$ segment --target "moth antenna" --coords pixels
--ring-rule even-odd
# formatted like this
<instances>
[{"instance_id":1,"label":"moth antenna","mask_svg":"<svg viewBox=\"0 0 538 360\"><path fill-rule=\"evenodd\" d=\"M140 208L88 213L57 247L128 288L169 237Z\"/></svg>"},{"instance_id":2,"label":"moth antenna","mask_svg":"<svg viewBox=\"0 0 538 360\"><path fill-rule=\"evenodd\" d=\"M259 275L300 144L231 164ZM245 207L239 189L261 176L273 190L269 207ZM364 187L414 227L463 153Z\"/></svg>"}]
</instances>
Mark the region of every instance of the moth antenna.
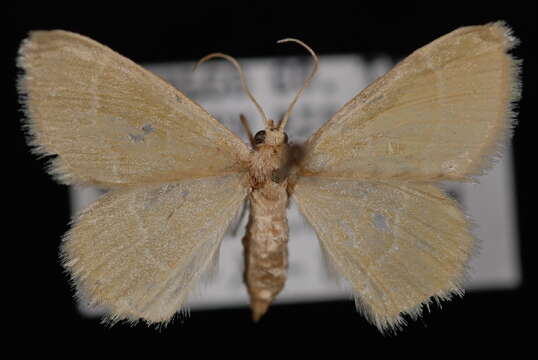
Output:
<instances>
[{"instance_id":1,"label":"moth antenna","mask_svg":"<svg viewBox=\"0 0 538 360\"><path fill-rule=\"evenodd\" d=\"M225 54L221 53L211 53L200 59L195 65L192 71L195 71L199 65L213 58L223 58L227 60L233 64L239 73L243 89L246 94L252 102L253 102L265 123L268 125L268 119L262 108L251 93L246 81L244 74L240 65L235 58Z\"/></svg>"},{"instance_id":2,"label":"moth antenna","mask_svg":"<svg viewBox=\"0 0 538 360\"><path fill-rule=\"evenodd\" d=\"M319 64L319 60L316 54L311 48L301 41L297 39L291 38L284 38L276 42L278 43L293 42L297 43L305 48L312 56L314 60L314 65L312 70L310 74L303 83L303 87L299 90L290 104L287 110L278 126L279 130L283 130L287 122L292 109L298 99L309 84L311 80L317 72Z\"/></svg>"}]
</instances>

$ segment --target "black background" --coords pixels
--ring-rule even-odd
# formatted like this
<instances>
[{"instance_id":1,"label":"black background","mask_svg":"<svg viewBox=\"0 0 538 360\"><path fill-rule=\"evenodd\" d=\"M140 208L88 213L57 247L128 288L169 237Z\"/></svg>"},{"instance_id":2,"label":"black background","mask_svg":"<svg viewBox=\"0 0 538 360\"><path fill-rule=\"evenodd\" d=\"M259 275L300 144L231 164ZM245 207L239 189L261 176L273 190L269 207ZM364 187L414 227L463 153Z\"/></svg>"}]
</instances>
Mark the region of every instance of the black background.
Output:
<instances>
[{"instance_id":1,"label":"black background","mask_svg":"<svg viewBox=\"0 0 538 360\"><path fill-rule=\"evenodd\" d=\"M403 2L357 1L348 3L330 2L301 4L293 2L279 4L267 1L256 5L246 5L230 2L199 4L177 2L174 6L149 2L125 6L80 2L69 6L41 5L26 3L8 8L9 40L9 96L8 137L15 140L15 159L9 173L14 175L16 200L9 200L10 221L18 230L9 242L17 249L3 253L7 263L13 261L10 267L14 306L5 315L16 315L14 336L32 339L32 343L54 348L65 343L74 344L77 339L101 345L104 339L116 341L116 347L146 347L157 341L171 340L185 350L194 338L203 341L196 348L203 352L211 349L213 340L229 336L235 339L229 345L238 351L250 343L264 349L272 347L286 353L282 342L295 343L304 351L335 347L335 355L353 350L348 356L363 356L365 349L387 350L392 347L378 347L379 344L417 344L420 349L435 341L444 343L447 355L456 355L467 342L477 349L520 346L525 343L532 312L530 295L531 237L530 229L532 172L536 163L534 150L531 146L536 112L536 2ZM352 301L273 306L260 323L252 324L248 309L195 312L185 320L177 320L165 329L157 330L140 325L133 327L121 324L107 329L95 319L85 319L78 314L67 279L58 263L58 247L62 234L68 229L69 215L68 188L57 184L43 171L44 162L29 153L20 126L15 83L15 56L19 44L29 30L59 28L82 33L108 46L138 63L197 59L212 51L222 51L238 57L275 56L305 53L298 46L275 46L277 38L300 37L320 54L360 53L369 56L384 53L398 59L459 26L481 24L501 19L507 21L522 42L513 54L523 59L523 98L520 104L519 124L513 138L518 210L518 219L524 282L518 289L503 291L477 291L436 308L395 336L383 336L355 312Z\"/></svg>"}]
</instances>

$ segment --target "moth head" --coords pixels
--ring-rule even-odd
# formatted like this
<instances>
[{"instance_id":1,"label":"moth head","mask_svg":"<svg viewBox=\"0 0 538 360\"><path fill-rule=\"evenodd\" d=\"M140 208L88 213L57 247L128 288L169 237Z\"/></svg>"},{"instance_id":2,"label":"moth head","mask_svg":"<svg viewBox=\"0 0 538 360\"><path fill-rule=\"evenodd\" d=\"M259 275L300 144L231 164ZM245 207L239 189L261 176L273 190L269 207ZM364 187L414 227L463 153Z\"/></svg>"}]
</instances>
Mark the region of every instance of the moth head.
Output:
<instances>
[{"instance_id":1,"label":"moth head","mask_svg":"<svg viewBox=\"0 0 538 360\"><path fill-rule=\"evenodd\" d=\"M268 145L272 146L284 144L288 144L288 134L281 129L273 127L268 127L264 130L261 130L256 133L254 137L254 145L257 147L263 145ZM272 120L269 121L272 123Z\"/></svg>"},{"instance_id":2,"label":"moth head","mask_svg":"<svg viewBox=\"0 0 538 360\"><path fill-rule=\"evenodd\" d=\"M314 65L310 74L304 82L303 86L297 93L290 104L287 110L278 124L275 126L274 121L267 118L264 112L254 99L251 97L253 103L257 106L260 113L266 124L266 129L258 132L254 137L254 144L256 147L262 144L271 145L288 144L288 136L284 130L293 107L316 73L319 65L319 60L314 51L300 40L289 38L278 40L278 43L291 42L297 43L309 51L314 60ZM244 89L250 97L248 88Z\"/></svg>"}]
</instances>

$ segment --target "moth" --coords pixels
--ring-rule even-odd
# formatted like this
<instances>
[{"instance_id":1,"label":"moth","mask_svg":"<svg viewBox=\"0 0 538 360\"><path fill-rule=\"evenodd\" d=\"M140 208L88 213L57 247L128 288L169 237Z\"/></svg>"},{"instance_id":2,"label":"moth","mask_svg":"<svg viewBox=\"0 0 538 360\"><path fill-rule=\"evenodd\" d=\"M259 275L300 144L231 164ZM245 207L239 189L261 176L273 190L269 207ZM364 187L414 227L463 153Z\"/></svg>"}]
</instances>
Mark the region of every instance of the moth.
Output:
<instances>
[{"instance_id":1,"label":"moth","mask_svg":"<svg viewBox=\"0 0 538 360\"><path fill-rule=\"evenodd\" d=\"M23 70L18 80L29 143L36 154L52 157L48 170L60 183L97 186L111 190L77 216L61 244L61 259L79 293L108 310L108 319L167 323L181 308L201 277L215 265L223 235L246 200L250 216L244 238L244 277L255 321L261 317L284 286L286 280L288 229L286 210L291 198L314 229L329 264L352 286L358 311L382 331L400 328L409 316L415 319L431 303L463 294L462 283L476 244L463 211L436 184L441 181L472 181L491 167L511 133L515 119L514 107L520 96L519 63L508 53L518 42L503 21L479 26L462 27L420 48L349 101L303 144L289 144L285 129L291 110L317 70L318 57L310 47L295 38L281 41L301 44L314 58L314 68L278 123L268 118L250 92L238 62L222 53L210 54L199 62L218 57L230 60L240 73L244 88L265 121L265 128L253 134L244 116L240 116L250 141L249 145L173 86L103 45L81 35L61 30L31 32L20 48L17 65Z\"/></svg>"}]
</instances>

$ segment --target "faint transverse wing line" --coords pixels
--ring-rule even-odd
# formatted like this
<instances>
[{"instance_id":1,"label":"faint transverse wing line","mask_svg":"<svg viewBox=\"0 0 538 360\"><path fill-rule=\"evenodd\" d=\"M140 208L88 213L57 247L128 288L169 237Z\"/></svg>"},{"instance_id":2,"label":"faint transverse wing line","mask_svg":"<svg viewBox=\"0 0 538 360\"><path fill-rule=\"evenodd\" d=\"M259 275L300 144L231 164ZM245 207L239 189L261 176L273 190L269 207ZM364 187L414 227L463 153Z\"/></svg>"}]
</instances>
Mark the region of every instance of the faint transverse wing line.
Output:
<instances>
[{"instance_id":1,"label":"faint transverse wing line","mask_svg":"<svg viewBox=\"0 0 538 360\"><path fill-rule=\"evenodd\" d=\"M171 182L186 178L204 177L244 171L243 161L249 152L248 148L239 138L186 96L160 78L106 47L84 36L64 31L33 31L20 48L18 66L25 71L19 78L18 86L26 112L26 126L34 151L42 155L57 155L49 171L64 183L76 183L109 187L133 184Z\"/></svg>"},{"instance_id":2,"label":"faint transverse wing line","mask_svg":"<svg viewBox=\"0 0 538 360\"><path fill-rule=\"evenodd\" d=\"M77 289L82 297L89 299L91 304L104 306L109 312L109 316L112 321L123 319L134 321L141 319L151 323L168 321L183 305L202 275L207 272L218 255L220 244L225 232L246 197L247 190L244 175L239 174L182 181L166 184L145 185L134 188L112 190L83 212L70 231L66 234L62 247L63 264L70 272Z\"/></svg>"},{"instance_id":3,"label":"faint transverse wing line","mask_svg":"<svg viewBox=\"0 0 538 360\"><path fill-rule=\"evenodd\" d=\"M513 105L520 98L519 64L507 52L518 43L508 27L500 22L485 25L460 28L417 50L351 100L307 141L299 172L303 176L313 175L336 178L409 180L414 181L469 180L471 176L481 174L498 156L513 125Z\"/></svg>"},{"instance_id":4,"label":"faint transverse wing line","mask_svg":"<svg viewBox=\"0 0 538 360\"><path fill-rule=\"evenodd\" d=\"M450 298L454 294L463 294L462 281L465 277L467 263L475 247L475 241L468 229L466 218L456 204L434 185L414 183L384 182L369 182L354 180L342 180L308 176L299 178L294 188L293 197L302 213L313 227L329 262L341 276L347 280L353 289L358 309L375 325L381 330L395 328L405 323L403 315L418 316L431 301Z\"/></svg>"}]
</instances>

